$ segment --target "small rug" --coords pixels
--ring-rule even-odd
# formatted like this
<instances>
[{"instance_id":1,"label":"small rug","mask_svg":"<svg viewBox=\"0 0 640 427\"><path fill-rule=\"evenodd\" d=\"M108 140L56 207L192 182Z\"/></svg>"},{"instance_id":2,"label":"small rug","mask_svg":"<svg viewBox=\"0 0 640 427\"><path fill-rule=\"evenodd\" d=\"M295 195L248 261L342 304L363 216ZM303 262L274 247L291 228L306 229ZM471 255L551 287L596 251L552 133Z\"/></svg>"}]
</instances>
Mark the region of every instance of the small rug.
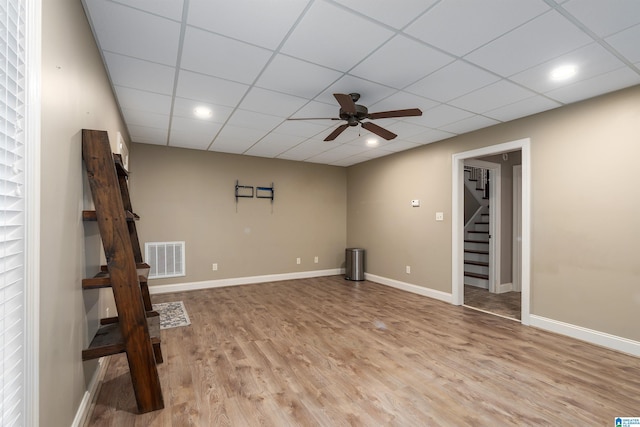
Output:
<instances>
[{"instance_id":1,"label":"small rug","mask_svg":"<svg viewBox=\"0 0 640 427\"><path fill-rule=\"evenodd\" d=\"M189 317L182 301L178 301L176 302L172 302L152 304L153 309L159 313L160 321L160 329L165 329L191 325Z\"/></svg>"}]
</instances>

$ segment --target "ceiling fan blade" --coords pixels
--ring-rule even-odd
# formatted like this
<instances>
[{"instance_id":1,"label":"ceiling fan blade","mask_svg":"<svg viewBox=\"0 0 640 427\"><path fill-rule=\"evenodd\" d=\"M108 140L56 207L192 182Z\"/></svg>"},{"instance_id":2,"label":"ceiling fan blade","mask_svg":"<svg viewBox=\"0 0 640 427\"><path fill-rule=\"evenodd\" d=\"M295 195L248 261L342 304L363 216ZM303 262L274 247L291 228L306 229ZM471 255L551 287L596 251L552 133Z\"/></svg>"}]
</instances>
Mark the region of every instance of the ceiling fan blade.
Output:
<instances>
[{"instance_id":1,"label":"ceiling fan blade","mask_svg":"<svg viewBox=\"0 0 640 427\"><path fill-rule=\"evenodd\" d=\"M334 96L340 105L343 111L349 114L356 114L356 105L351 96L347 94L334 94Z\"/></svg>"},{"instance_id":2,"label":"ceiling fan blade","mask_svg":"<svg viewBox=\"0 0 640 427\"><path fill-rule=\"evenodd\" d=\"M288 118L285 120L342 120L342 119L335 117L315 117L311 118Z\"/></svg>"},{"instance_id":3,"label":"ceiling fan blade","mask_svg":"<svg viewBox=\"0 0 640 427\"><path fill-rule=\"evenodd\" d=\"M349 127L349 124L345 124L338 126L335 130L324 139L324 141L331 141L335 139L345 130Z\"/></svg>"},{"instance_id":4,"label":"ceiling fan blade","mask_svg":"<svg viewBox=\"0 0 640 427\"><path fill-rule=\"evenodd\" d=\"M370 131L387 140L395 139L393 138L397 137L397 135L371 122L364 122L363 124L362 122L362 127Z\"/></svg>"},{"instance_id":5,"label":"ceiling fan blade","mask_svg":"<svg viewBox=\"0 0 640 427\"><path fill-rule=\"evenodd\" d=\"M417 108L412 109L397 110L378 112L374 113L370 113L367 118L371 119L388 118L398 117L421 116L423 112Z\"/></svg>"}]
</instances>

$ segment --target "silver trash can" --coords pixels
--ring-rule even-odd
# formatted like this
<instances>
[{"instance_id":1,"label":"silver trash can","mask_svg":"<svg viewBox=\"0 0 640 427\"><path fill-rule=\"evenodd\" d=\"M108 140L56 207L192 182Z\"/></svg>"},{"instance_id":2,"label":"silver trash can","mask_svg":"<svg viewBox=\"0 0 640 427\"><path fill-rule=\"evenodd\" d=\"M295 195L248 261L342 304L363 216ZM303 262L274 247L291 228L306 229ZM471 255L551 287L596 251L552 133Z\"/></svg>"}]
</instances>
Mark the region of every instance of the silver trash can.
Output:
<instances>
[{"instance_id":1,"label":"silver trash can","mask_svg":"<svg viewBox=\"0 0 640 427\"><path fill-rule=\"evenodd\" d=\"M350 280L357 281L361 281L365 280L364 275L364 264L365 250L360 248L347 248L345 252L346 258L345 262L346 266L345 271L345 279Z\"/></svg>"}]
</instances>

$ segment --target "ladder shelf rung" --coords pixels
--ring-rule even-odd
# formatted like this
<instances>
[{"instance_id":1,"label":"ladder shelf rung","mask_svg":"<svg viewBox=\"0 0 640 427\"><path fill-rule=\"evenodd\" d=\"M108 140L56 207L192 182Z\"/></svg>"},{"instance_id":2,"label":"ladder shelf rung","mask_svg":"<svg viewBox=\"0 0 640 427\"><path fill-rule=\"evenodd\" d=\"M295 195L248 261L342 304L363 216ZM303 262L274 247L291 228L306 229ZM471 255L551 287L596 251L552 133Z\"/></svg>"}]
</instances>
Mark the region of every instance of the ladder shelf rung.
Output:
<instances>
[{"instance_id":1,"label":"ladder shelf rung","mask_svg":"<svg viewBox=\"0 0 640 427\"><path fill-rule=\"evenodd\" d=\"M82 215L83 222L84 221L97 221L97 214L95 210L83 210ZM127 221L136 221L140 219L139 215L129 211L125 211L125 216Z\"/></svg>"},{"instance_id":2,"label":"ladder shelf rung","mask_svg":"<svg viewBox=\"0 0 640 427\"><path fill-rule=\"evenodd\" d=\"M94 289L112 287L111 279L108 273L104 272L101 272L92 278L86 278L82 280L82 285L83 289ZM140 283L147 283L147 278L143 275L139 275L138 279Z\"/></svg>"},{"instance_id":3,"label":"ladder shelf rung","mask_svg":"<svg viewBox=\"0 0 640 427\"><path fill-rule=\"evenodd\" d=\"M106 356L121 353L126 351L126 347L121 332L119 323L115 322L104 325L99 328L91 343L88 348L82 351L82 358L84 361ZM160 343L160 324L158 315L153 317L148 317L147 320L151 341L154 345Z\"/></svg>"}]
</instances>

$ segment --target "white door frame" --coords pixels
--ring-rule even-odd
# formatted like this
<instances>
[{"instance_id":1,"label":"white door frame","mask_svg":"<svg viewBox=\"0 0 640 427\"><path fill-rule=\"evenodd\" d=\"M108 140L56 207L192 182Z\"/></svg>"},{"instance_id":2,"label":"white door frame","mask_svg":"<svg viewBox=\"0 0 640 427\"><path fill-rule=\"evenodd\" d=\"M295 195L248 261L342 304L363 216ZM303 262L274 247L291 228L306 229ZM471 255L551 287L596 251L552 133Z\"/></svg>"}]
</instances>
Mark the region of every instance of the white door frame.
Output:
<instances>
[{"instance_id":1,"label":"white door frame","mask_svg":"<svg viewBox=\"0 0 640 427\"><path fill-rule=\"evenodd\" d=\"M453 154L452 159L452 303L456 305L462 305L464 301L464 274L463 270L464 250L464 192L463 188L464 182L464 160L473 158L499 154L507 152L521 150L522 156L522 263L521 324L530 325L530 266L531 244L530 236L531 232L530 215L531 195L530 138L522 139L459 153Z\"/></svg>"},{"instance_id":2,"label":"white door frame","mask_svg":"<svg viewBox=\"0 0 640 427\"><path fill-rule=\"evenodd\" d=\"M513 165L513 209L512 254L512 283L514 291L521 291L521 271L522 260L521 239L522 203L522 169L521 165Z\"/></svg>"},{"instance_id":3,"label":"white door frame","mask_svg":"<svg viewBox=\"0 0 640 427\"><path fill-rule=\"evenodd\" d=\"M501 244L500 229L499 225L501 222L501 164L474 159L465 159L464 165L486 169L490 171L489 188L489 233L490 237L489 244L489 277L488 281L489 287L488 291L495 294L500 282ZM463 201L463 210L464 208L464 199Z\"/></svg>"}]
</instances>

